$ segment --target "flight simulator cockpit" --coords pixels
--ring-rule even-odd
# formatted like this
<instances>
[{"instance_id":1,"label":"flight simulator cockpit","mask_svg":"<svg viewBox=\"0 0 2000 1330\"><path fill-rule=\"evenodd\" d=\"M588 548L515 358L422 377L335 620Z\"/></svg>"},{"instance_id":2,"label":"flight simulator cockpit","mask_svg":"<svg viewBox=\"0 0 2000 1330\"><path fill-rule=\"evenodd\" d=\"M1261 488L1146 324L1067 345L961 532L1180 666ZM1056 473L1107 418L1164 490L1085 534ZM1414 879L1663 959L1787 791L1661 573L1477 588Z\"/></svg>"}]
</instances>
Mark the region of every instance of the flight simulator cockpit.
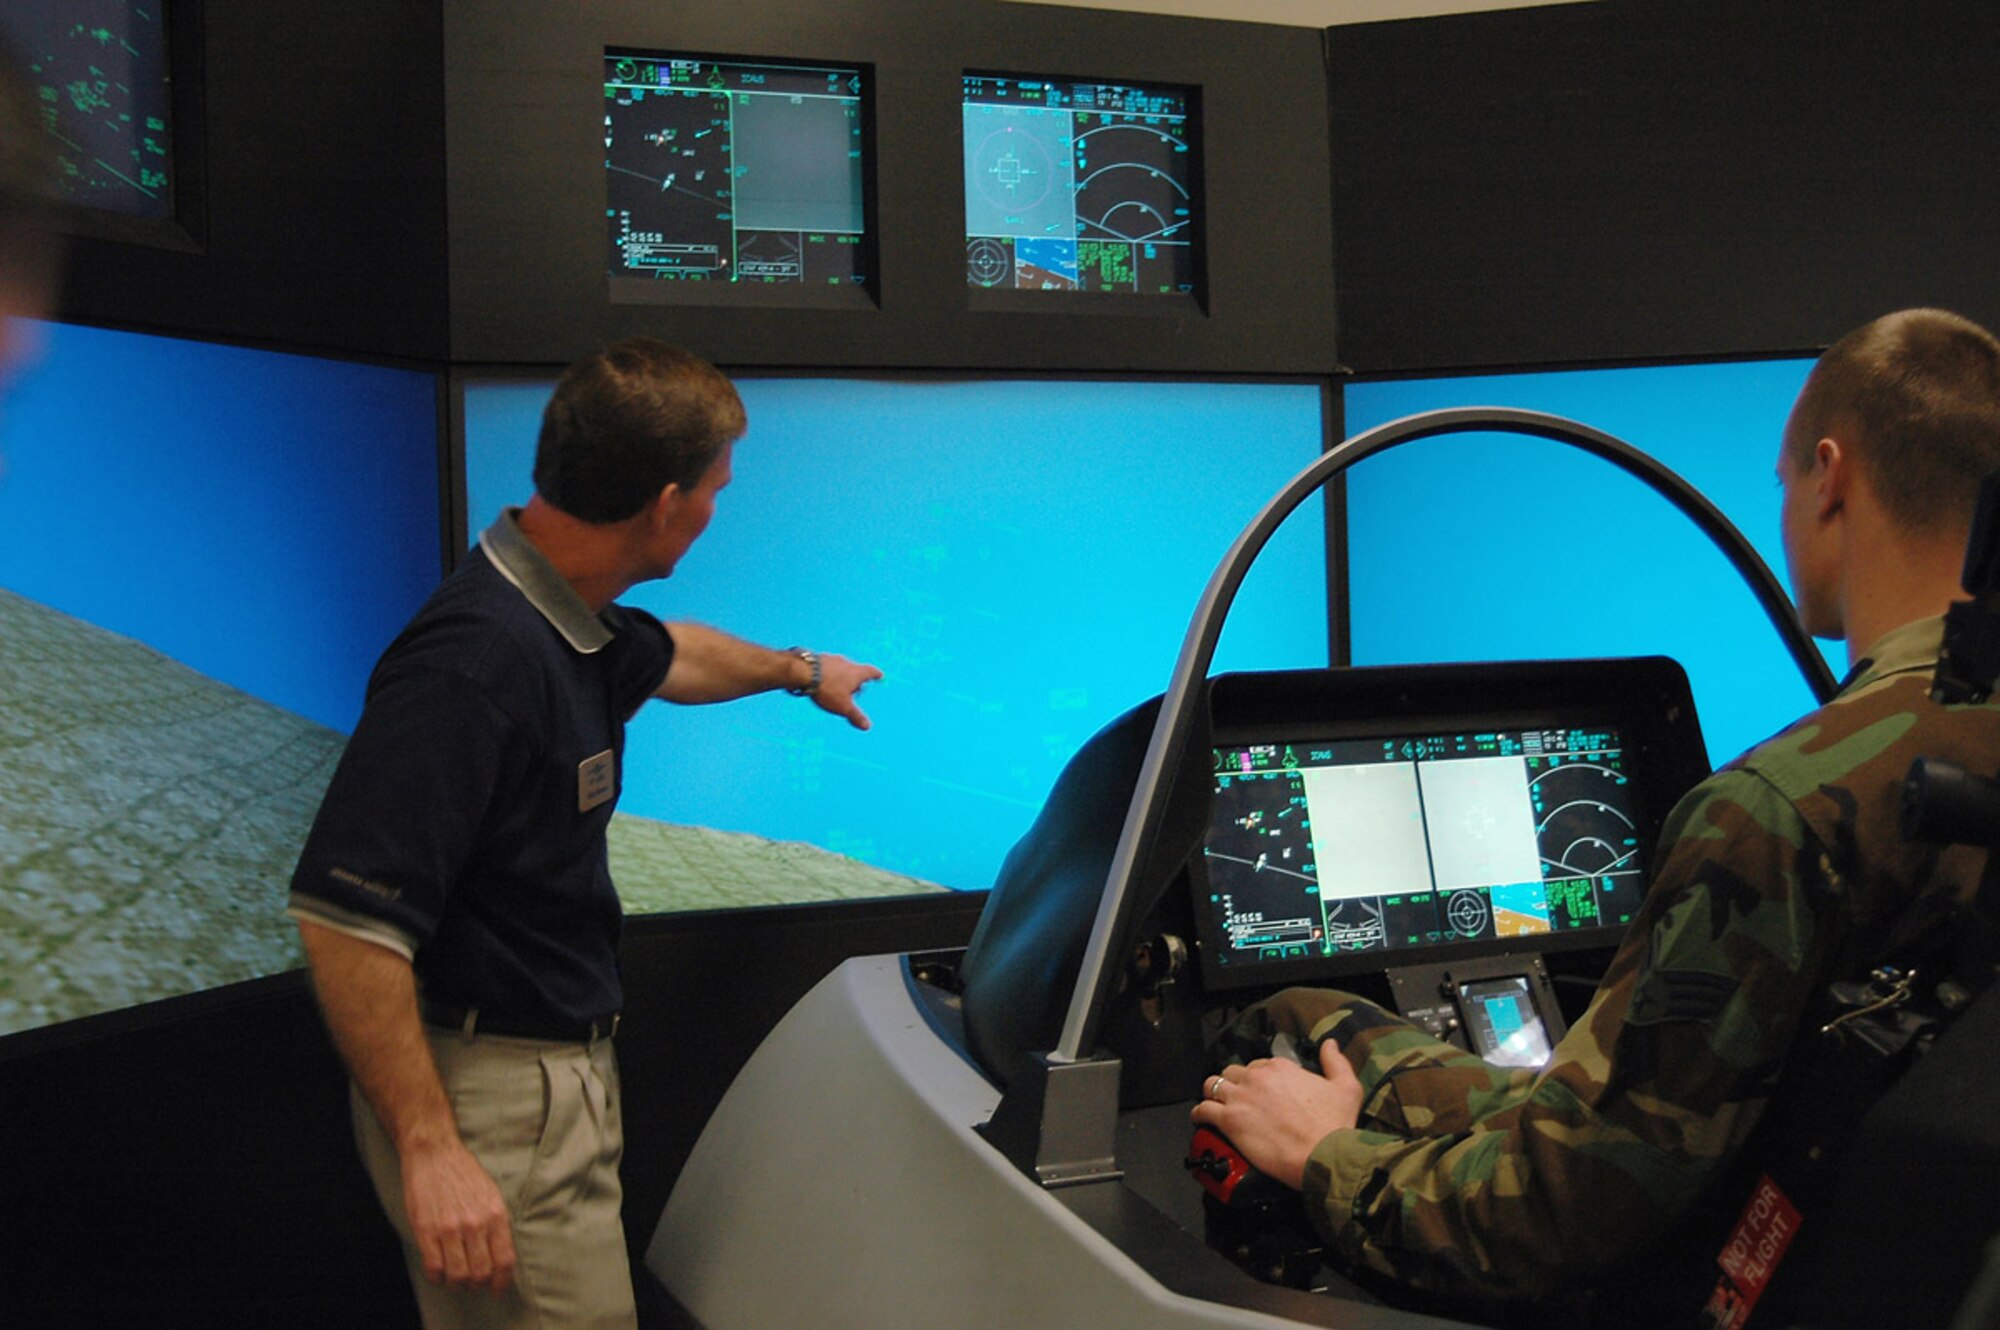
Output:
<instances>
[{"instance_id":1,"label":"flight simulator cockpit","mask_svg":"<svg viewBox=\"0 0 2000 1330\"><path fill-rule=\"evenodd\" d=\"M1651 466L1588 428L1531 413L1484 409L1417 416L1348 441L1308 468L1246 530L1209 584L1165 694L1114 720L1075 754L1005 865L964 953L858 958L837 969L775 1029L717 1109L660 1222L646 1264L702 1326L914 1324L1418 1327L1461 1323L1362 1284L1268 1223L1240 1160L1191 1140L1189 1111L1216 1065L1211 1039L1232 1011L1292 984L1349 988L1496 1064L1538 1067L1563 1036L1646 894L1651 855L1670 807L1710 770L1685 675L1663 657L1408 666L1206 676L1222 615L1265 536L1308 493L1352 460L1405 440L1458 429L1503 428L1576 443L1640 474ZM1833 682L1792 619L1782 591L1727 523L1689 492L1683 507L1738 564L1822 698Z\"/></svg>"},{"instance_id":2,"label":"flight simulator cockpit","mask_svg":"<svg viewBox=\"0 0 2000 1330\"><path fill-rule=\"evenodd\" d=\"M1684 675L1655 658L1224 675L1208 683L1201 736L1181 761L1164 829L1158 897L1141 919L1109 1000L1100 1045L1116 1058L1051 1070L1039 1055L1058 1044L1080 956L1157 705L1142 706L1107 727L1072 760L1035 827L1015 850L967 954L852 963L797 1010L725 1101L671 1203L652 1252L656 1268L705 1325L780 1324L770 1281L722 1275L746 1224L810 1264L825 1324L858 1324L890 1287L928 1284L943 1258L995 1313L965 1324L1050 1324L1052 1289L1036 1272L1091 1257L1081 1232L1137 1258L1064 1285L1063 1305L1098 1277L1111 1307L1166 1297L1190 1316L1166 1324L1270 1324L1271 1314L1310 1324L1423 1325L1306 1254L1230 1239L1228 1205L1191 1178L1189 1110L1212 1063L1203 1038L1218 1013L1293 983L1353 987L1499 1063L1540 1064L1590 990L1557 991L1615 943L1646 889L1647 858L1672 800L1708 769ZM1050 1094L1072 1070L1095 1076L1109 1134L1069 1151L1059 1123L1009 1110L1030 1102L1058 1117L1078 1110ZM824 1303L859 1278L871 1290L842 1315ZM804 1257L780 1235L796 1223L816 1231ZM908 1259L867 1277L878 1242ZM853 1105L827 1121L800 1106ZM1039 1206L1053 1206L1047 1230L1026 1221Z\"/></svg>"},{"instance_id":3,"label":"flight simulator cockpit","mask_svg":"<svg viewBox=\"0 0 2000 1330\"><path fill-rule=\"evenodd\" d=\"M1160 833L1151 906L1135 931L1133 954L1110 995L1102 1040L1119 1054L1123 1104L1187 1101L1210 1067L1201 1029L1219 1011L1297 983L1350 987L1393 1006L1442 1037L1514 1065L1539 1064L1566 1027L1549 960L1613 947L1646 892L1646 862L1671 803L1708 769L1685 678L1671 661L1653 659L1370 668L1225 675L1208 682L1197 728L1179 760ZM1050 972L1067 953L1079 953L1099 900L1083 886L1106 872L1124 807L1092 792L1129 790L1158 708L1149 704L1112 723L1071 761L1037 824L1009 859L961 968L968 1051L1010 1086L1032 1070L1030 1054L1057 1047L1071 995Z\"/></svg>"}]
</instances>

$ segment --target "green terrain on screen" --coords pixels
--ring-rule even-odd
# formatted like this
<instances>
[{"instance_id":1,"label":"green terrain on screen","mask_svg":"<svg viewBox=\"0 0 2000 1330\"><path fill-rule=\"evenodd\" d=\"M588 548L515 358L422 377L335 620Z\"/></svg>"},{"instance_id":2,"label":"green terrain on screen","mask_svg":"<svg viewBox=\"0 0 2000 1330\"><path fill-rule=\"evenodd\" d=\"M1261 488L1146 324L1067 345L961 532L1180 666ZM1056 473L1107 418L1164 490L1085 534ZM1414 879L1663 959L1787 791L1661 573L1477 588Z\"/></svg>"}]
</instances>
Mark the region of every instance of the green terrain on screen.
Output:
<instances>
[{"instance_id":1,"label":"green terrain on screen","mask_svg":"<svg viewBox=\"0 0 2000 1330\"><path fill-rule=\"evenodd\" d=\"M292 866L344 744L343 735L211 679L134 640L0 589L0 1035L289 970L303 963L295 930L282 913ZM699 827L678 826L620 814L610 826L610 866L629 914L914 894L943 888L806 845Z\"/></svg>"}]
</instances>

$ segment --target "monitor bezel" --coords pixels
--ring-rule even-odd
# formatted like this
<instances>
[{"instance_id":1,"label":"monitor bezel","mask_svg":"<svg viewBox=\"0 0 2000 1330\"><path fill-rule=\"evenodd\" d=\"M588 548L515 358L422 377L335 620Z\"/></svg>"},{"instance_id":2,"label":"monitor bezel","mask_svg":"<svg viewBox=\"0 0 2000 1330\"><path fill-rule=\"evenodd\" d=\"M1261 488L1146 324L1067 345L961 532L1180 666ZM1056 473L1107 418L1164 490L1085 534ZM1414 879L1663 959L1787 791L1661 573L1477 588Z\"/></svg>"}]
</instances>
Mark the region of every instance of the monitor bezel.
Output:
<instances>
[{"instance_id":1,"label":"monitor bezel","mask_svg":"<svg viewBox=\"0 0 2000 1330\"><path fill-rule=\"evenodd\" d=\"M761 55L675 49L634 43L608 42L602 48L601 76L610 60L621 54L656 60L682 60L741 66L760 66L786 69L851 71L863 81L858 96L861 120L862 154L861 172L863 228L858 246L863 271L860 280L842 283L786 283L659 279L617 274L605 268L607 301L614 306L713 306L754 308L850 310L880 308L880 215L877 192L876 70L872 62L844 59ZM601 171L598 177L600 217L609 211L608 183Z\"/></svg>"},{"instance_id":2,"label":"monitor bezel","mask_svg":"<svg viewBox=\"0 0 2000 1330\"><path fill-rule=\"evenodd\" d=\"M56 231L78 239L136 245L197 255L207 250L208 230L207 210L206 79L204 0L160 0L162 7L170 142L169 155L171 210L166 217L152 218L57 198L47 212L47 224Z\"/></svg>"},{"instance_id":3,"label":"monitor bezel","mask_svg":"<svg viewBox=\"0 0 2000 1330\"><path fill-rule=\"evenodd\" d=\"M1365 668L1218 677L1211 695L1214 749L1248 744L1415 736L1467 731L1598 728L1618 730L1627 762L1646 891L1650 891L1660 831L1678 798L1709 770L1685 676L1670 659L1650 658ZM1185 871L1203 988L1219 992L1378 974L1388 968L1507 954L1549 954L1615 947L1629 924L1388 949L1348 951L1263 962L1221 960L1229 947L1209 906L1210 882L1202 849L1196 848ZM1310 710L1283 715L1288 687ZM1202 779L1212 780L1212 755L1202 754Z\"/></svg>"},{"instance_id":4,"label":"monitor bezel","mask_svg":"<svg viewBox=\"0 0 2000 1330\"><path fill-rule=\"evenodd\" d=\"M1082 290L1024 290L1008 287L982 287L968 281L961 267L960 278L966 292L967 308L973 312L1187 317L1191 313L1206 315L1208 307L1207 201L1202 86L1166 80L1052 72L1023 72L984 68L967 68L960 73L958 102L962 135L965 79L982 78L1061 84L1097 84L1177 94L1184 100L1191 194L1195 202L1189 231L1192 289L1186 292L1110 292ZM973 237L962 224L960 240L968 245ZM965 222L963 199L958 213ZM961 137L961 163L965 154Z\"/></svg>"}]
</instances>

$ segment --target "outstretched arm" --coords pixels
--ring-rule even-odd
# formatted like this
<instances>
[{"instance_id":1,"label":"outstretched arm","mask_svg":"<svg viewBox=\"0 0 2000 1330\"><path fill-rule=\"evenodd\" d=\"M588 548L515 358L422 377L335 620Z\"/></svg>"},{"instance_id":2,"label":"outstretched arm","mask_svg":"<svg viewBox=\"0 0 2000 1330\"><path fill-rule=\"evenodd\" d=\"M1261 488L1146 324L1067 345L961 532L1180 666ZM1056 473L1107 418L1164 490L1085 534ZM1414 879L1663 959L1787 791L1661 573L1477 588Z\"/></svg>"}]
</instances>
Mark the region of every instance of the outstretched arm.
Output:
<instances>
[{"instance_id":1,"label":"outstretched arm","mask_svg":"<svg viewBox=\"0 0 2000 1330\"><path fill-rule=\"evenodd\" d=\"M814 671L806 659L794 652L763 647L701 624L678 622L667 626L675 648L671 666L655 696L685 705L720 702L778 689L804 689L812 686ZM878 668L829 653L820 653L818 687L808 695L819 707L865 731L871 724L854 699L863 686L884 676Z\"/></svg>"},{"instance_id":2,"label":"outstretched arm","mask_svg":"<svg viewBox=\"0 0 2000 1330\"><path fill-rule=\"evenodd\" d=\"M401 955L383 946L302 920L298 921L324 1018L356 1081L394 1143L401 1165L405 1206L428 1279L458 1287L503 1290L511 1285L516 1259L507 1207L490 1175L463 1144L420 1024L413 968Z\"/></svg>"}]
</instances>

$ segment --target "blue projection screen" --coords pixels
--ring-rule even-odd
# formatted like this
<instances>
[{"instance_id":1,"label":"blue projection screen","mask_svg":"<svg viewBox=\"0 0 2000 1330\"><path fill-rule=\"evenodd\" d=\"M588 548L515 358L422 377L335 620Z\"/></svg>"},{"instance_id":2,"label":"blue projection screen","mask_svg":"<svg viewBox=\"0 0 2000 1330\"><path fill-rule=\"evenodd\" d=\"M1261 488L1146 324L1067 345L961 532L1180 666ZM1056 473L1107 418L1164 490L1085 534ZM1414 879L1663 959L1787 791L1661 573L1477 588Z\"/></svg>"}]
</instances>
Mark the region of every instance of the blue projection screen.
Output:
<instances>
[{"instance_id":1,"label":"blue projection screen","mask_svg":"<svg viewBox=\"0 0 2000 1330\"><path fill-rule=\"evenodd\" d=\"M1645 486L1604 462L1558 444L1512 435L1459 435L1407 444L1347 472L1352 652L1356 664L1642 654L1672 655L1689 673L1712 761L1724 762L1812 707L1811 693L1743 581L1690 522ZM1689 480L1741 530L1784 582L1775 468L1782 425L1813 361L1787 360L1498 375L1352 384L1344 390L1349 435L1417 412L1445 407L1506 406L1550 412L1596 427L1646 451ZM1845 670L1844 650L1826 650L1837 676Z\"/></svg>"},{"instance_id":2,"label":"blue projection screen","mask_svg":"<svg viewBox=\"0 0 2000 1330\"><path fill-rule=\"evenodd\" d=\"M437 582L440 565L436 381L430 374L76 326L42 325L43 355L0 406L0 585L146 644L214 679L336 730L351 730L374 659Z\"/></svg>"},{"instance_id":3,"label":"blue projection screen","mask_svg":"<svg viewBox=\"0 0 2000 1330\"><path fill-rule=\"evenodd\" d=\"M960 889L986 888L1070 755L1106 721L1164 688L1198 595L1238 530L1323 447L1322 389L1316 384L1017 380L957 381L739 378L751 425L712 525L672 578L626 597L665 618L699 620L774 646L798 643L876 662L888 675L862 697L876 728L866 735L782 694L717 707L647 707L631 727L621 813L807 843L927 882ZM1246 583L1217 652L1218 670L1324 666L1328 636L1323 509L1308 503L1281 531ZM552 384L478 380L465 386L467 514L472 534L527 495L538 420Z\"/></svg>"},{"instance_id":4,"label":"blue projection screen","mask_svg":"<svg viewBox=\"0 0 2000 1330\"><path fill-rule=\"evenodd\" d=\"M436 377L430 374L91 328L35 324L43 354L0 402L0 1035L287 970L300 964L298 934L282 913L290 873L377 656L436 583L440 568Z\"/></svg>"}]
</instances>

